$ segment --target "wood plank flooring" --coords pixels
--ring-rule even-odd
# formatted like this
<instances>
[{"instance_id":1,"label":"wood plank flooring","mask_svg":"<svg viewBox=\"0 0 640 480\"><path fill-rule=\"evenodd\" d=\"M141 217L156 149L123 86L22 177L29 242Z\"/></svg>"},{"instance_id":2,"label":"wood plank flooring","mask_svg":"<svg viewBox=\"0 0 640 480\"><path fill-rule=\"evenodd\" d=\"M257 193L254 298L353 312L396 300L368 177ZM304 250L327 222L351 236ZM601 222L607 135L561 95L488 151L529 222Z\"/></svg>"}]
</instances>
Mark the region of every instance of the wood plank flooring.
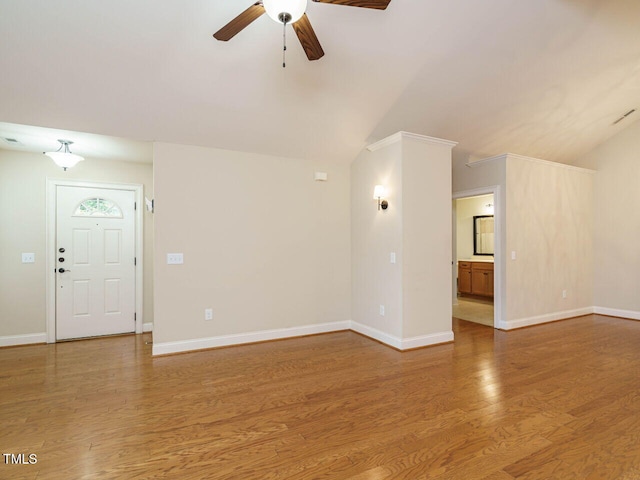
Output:
<instances>
[{"instance_id":1,"label":"wood plank flooring","mask_svg":"<svg viewBox=\"0 0 640 480\"><path fill-rule=\"evenodd\" d=\"M354 333L347 332L157 358L151 358L150 335L107 338L66 343L0 349L0 453L38 455L36 464L10 465L0 456L0 479L130 479L165 478L188 479L348 479L352 480L421 479L640 479L640 322L593 315L506 333L469 322L454 320L456 343L401 353Z\"/></svg>"}]
</instances>

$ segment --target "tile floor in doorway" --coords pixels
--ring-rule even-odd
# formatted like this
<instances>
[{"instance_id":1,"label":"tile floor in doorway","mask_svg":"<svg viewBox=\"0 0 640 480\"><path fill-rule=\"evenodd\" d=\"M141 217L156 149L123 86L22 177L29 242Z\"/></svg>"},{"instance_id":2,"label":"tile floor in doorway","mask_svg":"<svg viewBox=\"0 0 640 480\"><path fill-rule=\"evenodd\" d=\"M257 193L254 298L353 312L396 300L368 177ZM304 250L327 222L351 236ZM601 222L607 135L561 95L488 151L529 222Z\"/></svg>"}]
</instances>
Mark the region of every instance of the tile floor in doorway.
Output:
<instances>
[{"instance_id":1,"label":"tile floor in doorway","mask_svg":"<svg viewBox=\"0 0 640 480\"><path fill-rule=\"evenodd\" d=\"M493 299L486 299L466 297L458 297L458 305L453 305L453 317L493 327L494 321L494 314Z\"/></svg>"}]
</instances>

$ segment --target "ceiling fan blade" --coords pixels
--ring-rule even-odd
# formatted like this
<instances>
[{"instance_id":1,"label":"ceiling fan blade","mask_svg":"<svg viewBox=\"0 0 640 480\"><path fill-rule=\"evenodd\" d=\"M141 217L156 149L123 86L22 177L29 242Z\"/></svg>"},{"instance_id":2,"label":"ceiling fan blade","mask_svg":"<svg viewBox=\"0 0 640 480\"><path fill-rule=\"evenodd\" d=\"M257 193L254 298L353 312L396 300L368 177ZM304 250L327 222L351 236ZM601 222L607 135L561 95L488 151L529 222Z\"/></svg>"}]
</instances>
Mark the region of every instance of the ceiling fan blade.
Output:
<instances>
[{"instance_id":1,"label":"ceiling fan blade","mask_svg":"<svg viewBox=\"0 0 640 480\"><path fill-rule=\"evenodd\" d=\"M292 25L309 60L317 60L324 56L324 52L306 14L302 14L304 15Z\"/></svg>"},{"instance_id":2,"label":"ceiling fan blade","mask_svg":"<svg viewBox=\"0 0 640 480\"><path fill-rule=\"evenodd\" d=\"M382 10L386 9L391 0L313 0L314 2L325 3L358 7L367 8L378 9Z\"/></svg>"},{"instance_id":3,"label":"ceiling fan blade","mask_svg":"<svg viewBox=\"0 0 640 480\"><path fill-rule=\"evenodd\" d=\"M224 41L228 41L254 21L265 13L265 10L261 2L257 2L251 6L232 20L213 35L217 40Z\"/></svg>"}]
</instances>

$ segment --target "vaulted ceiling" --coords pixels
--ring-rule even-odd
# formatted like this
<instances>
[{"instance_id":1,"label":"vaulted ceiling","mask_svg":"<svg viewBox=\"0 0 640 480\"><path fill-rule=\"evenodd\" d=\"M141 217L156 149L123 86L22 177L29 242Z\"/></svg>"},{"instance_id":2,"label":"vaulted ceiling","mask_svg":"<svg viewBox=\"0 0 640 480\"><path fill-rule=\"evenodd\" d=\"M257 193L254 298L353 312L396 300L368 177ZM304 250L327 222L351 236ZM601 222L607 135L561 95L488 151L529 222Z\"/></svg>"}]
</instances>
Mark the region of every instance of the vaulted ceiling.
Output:
<instances>
[{"instance_id":1,"label":"vaulted ceiling","mask_svg":"<svg viewBox=\"0 0 640 480\"><path fill-rule=\"evenodd\" d=\"M311 159L350 162L364 145L401 130L458 141L457 153L475 158L509 152L569 163L639 118L638 112L614 126L613 122L629 110L640 107L640 0L393 0L385 11L310 2L306 12L327 55L310 63L289 26L286 68L282 68L282 27L264 15L228 42L217 42L211 35L251 4L253 0L56 0L0 0L0 122L92 133L143 142L162 141ZM84 153L80 143L74 152Z\"/></svg>"}]
</instances>

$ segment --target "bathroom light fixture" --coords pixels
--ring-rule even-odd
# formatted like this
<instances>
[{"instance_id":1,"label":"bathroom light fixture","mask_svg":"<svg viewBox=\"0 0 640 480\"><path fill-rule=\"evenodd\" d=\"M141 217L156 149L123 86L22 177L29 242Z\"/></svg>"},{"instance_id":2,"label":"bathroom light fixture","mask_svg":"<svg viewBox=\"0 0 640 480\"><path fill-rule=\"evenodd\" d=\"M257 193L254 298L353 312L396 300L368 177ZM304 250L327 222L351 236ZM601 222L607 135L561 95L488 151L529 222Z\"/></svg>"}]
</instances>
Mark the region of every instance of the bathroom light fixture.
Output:
<instances>
[{"instance_id":1,"label":"bathroom light fixture","mask_svg":"<svg viewBox=\"0 0 640 480\"><path fill-rule=\"evenodd\" d=\"M51 158L58 166L62 167L64 171L74 166L79 162L85 159L81 156L71 153L69 149L69 145L74 143L72 141L59 139L58 141L61 144L58 150L54 152L42 152Z\"/></svg>"},{"instance_id":2,"label":"bathroom light fixture","mask_svg":"<svg viewBox=\"0 0 640 480\"><path fill-rule=\"evenodd\" d=\"M383 199L386 195L386 190L384 186L382 185L377 185L374 187L374 191L373 198L378 200L378 210L383 209L381 210L386 210L388 207L388 201Z\"/></svg>"}]
</instances>

